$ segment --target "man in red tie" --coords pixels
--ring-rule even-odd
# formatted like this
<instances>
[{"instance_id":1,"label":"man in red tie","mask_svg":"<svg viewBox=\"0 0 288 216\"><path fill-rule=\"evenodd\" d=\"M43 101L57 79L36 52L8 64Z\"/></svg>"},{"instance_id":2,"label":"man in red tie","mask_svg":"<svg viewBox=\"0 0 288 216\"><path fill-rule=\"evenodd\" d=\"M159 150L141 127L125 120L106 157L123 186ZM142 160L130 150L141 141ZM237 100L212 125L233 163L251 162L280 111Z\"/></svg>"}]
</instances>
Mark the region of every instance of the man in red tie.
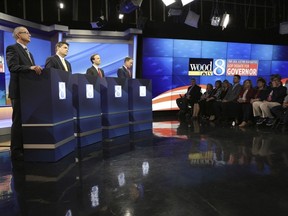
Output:
<instances>
[{"instance_id":1,"label":"man in red tie","mask_svg":"<svg viewBox=\"0 0 288 216\"><path fill-rule=\"evenodd\" d=\"M101 59L99 54L93 54L90 58L90 60L92 64L92 66L91 67L87 69L86 74L91 74L89 75L97 76L101 78L105 76L104 73L104 71L100 68L101 60Z\"/></svg>"},{"instance_id":2,"label":"man in red tie","mask_svg":"<svg viewBox=\"0 0 288 216\"><path fill-rule=\"evenodd\" d=\"M120 78L132 78L132 73L131 71L133 63L133 59L130 57L126 57L124 60L124 65L118 69L117 74L119 79Z\"/></svg>"}]
</instances>

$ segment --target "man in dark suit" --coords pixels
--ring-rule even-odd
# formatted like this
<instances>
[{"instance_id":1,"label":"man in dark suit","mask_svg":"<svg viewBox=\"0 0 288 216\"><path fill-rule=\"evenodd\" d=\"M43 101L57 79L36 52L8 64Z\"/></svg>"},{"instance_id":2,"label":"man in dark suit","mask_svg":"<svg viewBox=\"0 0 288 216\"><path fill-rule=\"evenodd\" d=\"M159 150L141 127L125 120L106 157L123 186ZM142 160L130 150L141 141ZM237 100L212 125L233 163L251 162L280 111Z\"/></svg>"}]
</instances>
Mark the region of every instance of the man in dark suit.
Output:
<instances>
[{"instance_id":1,"label":"man in dark suit","mask_svg":"<svg viewBox=\"0 0 288 216\"><path fill-rule=\"evenodd\" d=\"M92 65L91 67L87 69L86 74L89 74L95 76L101 77L101 78L105 76L104 71L99 67L101 63L101 59L99 54L95 54L90 57L90 62L91 60Z\"/></svg>"},{"instance_id":2,"label":"man in dark suit","mask_svg":"<svg viewBox=\"0 0 288 216\"><path fill-rule=\"evenodd\" d=\"M13 32L13 36L16 40L16 44L8 46L6 49L6 59L8 67L10 72L9 95L11 102L13 111L12 115L11 138L11 147L10 145L11 153L11 158L14 160L23 160L23 151L22 130L21 107L20 91L19 86L19 78L20 74L29 72L33 71L40 76L42 69L40 66L36 66L34 60L33 55L28 51L27 46L31 39L31 36L27 28L21 26L15 28Z\"/></svg>"},{"instance_id":3,"label":"man in dark suit","mask_svg":"<svg viewBox=\"0 0 288 216\"><path fill-rule=\"evenodd\" d=\"M119 78L132 78L132 73L131 71L133 63L133 59L130 57L125 57L124 61L124 65L118 69L117 74Z\"/></svg>"},{"instance_id":4,"label":"man in dark suit","mask_svg":"<svg viewBox=\"0 0 288 216\"><path fill-rule=\"evenodd\" d=\"M58 42L55 47L56 53L56 55L49 57L46 59L45 68L53 68L58 69L69 72L70 74L72 71L72 69L71 64L64 58L67 56L69 48L69 44L66 42Z\"/></svg>"},{"instance_id":5,"label":"man in dark suit","mask_svg":"<svg viewBox=\"0 0 288 216\"><path fill-rule=\"evenodd\" d=\"M221 102L222 103L217 104L217 107L214 107L215 111L216 117L219 121L220 115L222 118L222 120L228 120L235 117L235 110L237 110L238 104L237 105L237 100L239 97L242 87L240 83L241 77L240 75L234 75L233 80L233 85L229 87L229 88L225 96Z\"/></svg>"}]
</instances>

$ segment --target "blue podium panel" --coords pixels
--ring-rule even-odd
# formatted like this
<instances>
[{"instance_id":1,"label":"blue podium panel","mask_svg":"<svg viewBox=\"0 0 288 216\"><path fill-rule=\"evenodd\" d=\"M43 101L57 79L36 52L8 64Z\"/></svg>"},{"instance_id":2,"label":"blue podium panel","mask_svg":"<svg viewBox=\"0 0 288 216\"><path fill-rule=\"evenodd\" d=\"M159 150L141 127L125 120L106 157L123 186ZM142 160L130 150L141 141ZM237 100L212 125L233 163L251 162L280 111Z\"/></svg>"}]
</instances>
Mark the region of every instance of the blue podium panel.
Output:
<instances>
[{"instance_id":1,"label":"blue podium panel","mask_svg":"<svg viewBox=\"0 0 288 216\"><path fill-rule=\"evenodd\" d=\"M110 77L101 79L101 85L100 83L101 91L101 98L102 118L102 122L103 138L108 139L124 135L129 134L129 123L128 100L128 80L121 78L115 78Z\"/></svg>"},{"instance_id":2,"label":"blue podium panel","mask_svg":"<svg viewBox=\"0 0 288 216\"><path fill-rule=\"evenodd\" d=\"M152 84L151 80L143 79L129 79L128 81L129 91L128 90L129 94L128 96L129 100L129 114L130 128L130 132L135 132L147 130L151 130L152 128L153 115L152 114Z\"/></svg>"},{"instance_id":3,"label":"blue podium panel","mask_svg":"<svg viewBox=\"0 0 288 216\"><path fill-rule=\"evenodd\" d=\"M23 136L24 158L27 161L42 161L53 162L58 160L75 150L74 130L72 102L72 95L68 88L70 76L67 72L55 69L44 69L41 75L37 75L33 72L25 74L21 74L19 82L20 82L21 106Z\"/></svg>"},{"instance_id":4,"label":"blue podium panel","mask_svg":"<svg viewBox=\"0 0 288 216\"><path fill-rule=\"evenodd\" d=\"M100 78L94 76L83 74L73 74L71 77L71 84L73 96L73 102L75 130L75 134L77 141L78 147L82 147L102 141L102 126L101 109L100 86Z\"/></svg>"}]
</instances>

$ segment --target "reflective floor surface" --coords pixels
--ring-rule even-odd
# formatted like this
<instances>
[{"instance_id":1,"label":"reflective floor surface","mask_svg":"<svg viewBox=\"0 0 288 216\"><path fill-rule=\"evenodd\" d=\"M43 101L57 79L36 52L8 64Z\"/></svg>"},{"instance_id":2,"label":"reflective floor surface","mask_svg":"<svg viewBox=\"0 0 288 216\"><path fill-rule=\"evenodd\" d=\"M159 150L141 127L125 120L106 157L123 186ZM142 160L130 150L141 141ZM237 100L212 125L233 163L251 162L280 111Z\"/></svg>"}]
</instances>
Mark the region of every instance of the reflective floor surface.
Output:
<instances>
[{"instance_id":1,"label":"reflective floor surface","mask_svg":"<svg viewBox=\"0 0 288 216\"><path fill-rule=\"evenodd\" d=\"M284 216L288 215L288 138L287 132L265 128L252 127L241 130L237 127L223 126L201 123L197 121L181 123L167 119L153 123L153 131L147 131L123 137L103 143L103 150L99 149L101 144L86 147L74 153L55 163L31 163L25 162L11 163L8 150L3 149L0 153L0 216L6 216L25 215L30 216L115 216L254 216Z\"/></svg>"}]
</instances>

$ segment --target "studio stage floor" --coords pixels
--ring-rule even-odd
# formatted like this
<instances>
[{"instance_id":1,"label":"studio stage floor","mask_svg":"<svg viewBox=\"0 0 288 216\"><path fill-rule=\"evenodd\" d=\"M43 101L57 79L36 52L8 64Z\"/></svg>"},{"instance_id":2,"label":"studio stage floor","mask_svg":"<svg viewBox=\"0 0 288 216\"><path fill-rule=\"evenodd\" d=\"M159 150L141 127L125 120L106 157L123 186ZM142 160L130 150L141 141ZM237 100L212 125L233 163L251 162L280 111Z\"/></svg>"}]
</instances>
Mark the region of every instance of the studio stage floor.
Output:
<instances>
[{"instance_id":1,"label":"studio stage floor","mask_svg":"<svg viewBox=\"0 0 288 216\"><path fill-rule=\"evenodd\" d=\"M30 216L90 216L94 215L105 216L239 216L253 216L257 215L266 216L288 216L288 135L284 131L253 127L241 130L237 127L221 126L197 121L185 123L167 117L153 123L153 130L142 132L136 140L128 136L120 137L108 143L103 143L103 150L99 150L99 145L89 146L69 155L56 163L41 163L15 162L11 163L8 150L3 147L0 153L0 216L7 216L25 215Z\"/></svg>"}]
</instances>

